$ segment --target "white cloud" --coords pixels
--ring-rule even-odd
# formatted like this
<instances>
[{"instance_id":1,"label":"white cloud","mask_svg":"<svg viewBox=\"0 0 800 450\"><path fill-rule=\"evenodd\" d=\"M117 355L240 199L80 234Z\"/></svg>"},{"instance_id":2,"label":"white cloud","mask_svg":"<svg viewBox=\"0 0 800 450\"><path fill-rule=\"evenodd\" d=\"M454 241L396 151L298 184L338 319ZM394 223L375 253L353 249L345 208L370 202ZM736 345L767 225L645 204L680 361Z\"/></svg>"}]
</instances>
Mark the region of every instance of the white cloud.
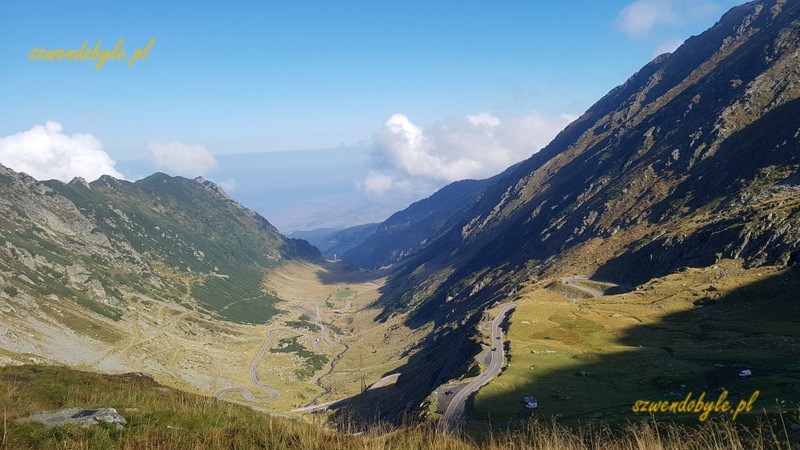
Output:
<instances>
[{"instance_id":1,"label":"white cloud","mask_svg":"<svg viewBox=\"0 0 800 450\"><path fill-rule=\"evenodd\" d=\"M655 57L665 53L671 53L675 51L678 47L684 43L684 40L678 39L673 39L664 42L660 44L653 50L652 57Z\"/></svg>"},{"instance_id":2,"label":"white cloud","mask_svg":"<svg viewBox=\"0 0 800 450\"><path fill-rule=\"evenodd\" d=\"M389 190L393 187L394 183L392 176L376 172L371 172L363 182L361 186L364 191L368 193L380 195Z\"/></svg>"},{"instance_id":3,"label":"white cloud","mask_svg":"<svg viewBox=\"0 0 800 450\"><path fill-rule=\"evenodd\" d=\"M370 171L369 175L362 181L355 181L356 188L362 190L366 193L378 196L380 196L389 191L394 191L398 193L415 197L431 193L433 188L427 183L413 183L407 179L397 179L391 175L376 171Z\"/></svg>"},{"instance_id":4,"label":"white cloud","mask_svg":"<svg viewBox=\"0 0 800 450\"><path fill-rule=\"evenodd\" d=\"M672 2L668 0L637 0L622 10L617 19L617 26L624 32L632 36L641 36L647 33L657 24L661 24L680 25L680 19Z\"/></svg>"},{"instance_id":5,"label":"white cloud","mask_svg":"<svg viewBox=\"0 0 800 450\"><path fill-rule=\"evenodd\" d=\"M163 142L161 141L153 141L148 144L147 149L151 157L154 161L157 167L167 169L177 174L187 176L194 176L203 175L217 167L218 163L212 154L208 151L204 145L190 144L178 141Z\"/></svg>"},{"instance_id":6,"label":"white cloud","mask_svg":"<svg viewBox=\"0 0 800 450\"><path fill-rule=\"evenodd\" d=\"M38 125L29 130L12 135L0 138L0 163L18 172L24 172L39 180L55 179L68 182L75 177L82 177L90 182L103 175L108 175L124 180L123 175L114 168L115 163L105 151L101 142L91 134L83 133L68 135L62 133L63 126L57 122L49 121L44 125Z\"/></svg>"},{"instance_id":7,"label":"white cloud","mask_svg":"<svg viewBox=\"0 0 800 450\"><path fill-rule=\"evenodd\" d=\"M525 116L510 119L504 122L491 114L485 113L444 121L425 129L415 124L404 114L396 114L390 117L375 137L373 155L380 171L373 172L361 185L362 190L376 194L381 194L391 189L404 188L421 180L447 182L470 178L485 178L496 174L513 164L529 157L550 142L555 135L576 117L567 115L548 117L533 112ZM405 178L393 177L391 171Z\"/></svg>"},{"instance_id":8,"label":"white cloud","mask_svg":"<svg viewBox=\"0 0 800 450\"><path fill-rule=\"evenodd\" d=\"M238 189L239 183L234 179L229 179L227 180L217 181L216 184L222 188L226 193L230 193L233 192L237 187Z\"/></svg>"},{"instance_id":9,"label":"white cloud","mask_svg":"<svg viewBox=\"0 0 800 450\"><path fill-rule=\"evenodd\" d=\"M723 8L716 1L708 0L636 0L621 11L616 21L617 28L633 37L641 37L647 34L654 28L659 25L678 26L684 26L695 21L717 16Z\"/></svg>"}]
</instances>

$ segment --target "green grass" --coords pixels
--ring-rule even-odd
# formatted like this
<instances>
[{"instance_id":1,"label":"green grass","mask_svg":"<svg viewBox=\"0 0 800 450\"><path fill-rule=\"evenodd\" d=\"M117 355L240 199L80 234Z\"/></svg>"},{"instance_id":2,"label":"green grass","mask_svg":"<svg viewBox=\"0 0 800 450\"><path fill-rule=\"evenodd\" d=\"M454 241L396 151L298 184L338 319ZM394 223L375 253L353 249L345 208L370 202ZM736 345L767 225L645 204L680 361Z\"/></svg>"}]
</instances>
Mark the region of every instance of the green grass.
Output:
<instances>
[{"instance_id":1,"label":"green grass","mask_svg":"<svg viewBox=\"0 0 800 450\"><path fill-rule=\"evenodd\" d=\"M304 360L302 366L294 371L300 380L305 380L312 376L317 371L321 370L329 360L327 356L318 354L308 350L299 342L299 337L296 336L291 338L285 338L278 341L278 346L269 350L273 353L292 353Z\"/></svg>"},{"instance_id":2,"label":"green grass","mask_svg":"<svg viewBox=\"0 0 800 450\"><path fill-rule=\"evenodd\" d=\"M293 328L299 328L306 329L313 332L320 331L320 327L315 323L310 322L308 319L304 319L302 315L299 320L287 321L285 323L286 326ZM303 315L307 318L308 316Z\"/></svg>"},{"instance_id":3,"label":"green grass","mask_svg":"<svg viewBox=\"0 0 800 450\"><path fill-rule=\"evenodd\" d=\"M96 313L111 319L117 321L122 319L122 312L98 302L90 299L82 294L80 294L75 296L76 303Z\"/></svg>"},{"instance_id":4,"label":"green grass","mask_svg":"<svg viewBox=\"0 0 800 450\"><path fill-rule=\"evenodd\" d=\"M349 289L344 289L336 291L334 295L336 299L346 299L353 296L354 292Z\"/></svg>"},{"instance_id":5,"label":"green grass","mask_svg":"<svg viewBox=\"0 0 800 450\"><path fill-rule=\"evenodd\" d=\"M209 310L218 312L220 318L233 322L251 324L264 324L279 311L275 306L281 299L261 291L260 284L263 278L263 271L253 267L241 268L236 274L227 278L215 277L207 277L203 283L194 286L192 290L193 297L204 307Z\"/></svg>"},{"instance_id":6,"label":"green grass","mask_svg":"<svg viewBox=\"0 0 800 450\"><path fill-rule=\"evenodd\" d=\"M343 335L344 333L341 327L340 327L335 324L326 322L326 326L334 333L339 335Z\"/></svg>"},{"instance_id":7,"label":"green grass","mask_svg":"<svg viewBox=\"0 0 800 450\"><path fill-rule=\"evenodd\" d=\"M800 362L786 355L800 355L800 304L795 297L800 290L800 270L767 268L745 270L723 269L694 269L657 280L636 292L593 299L572 299L548 290L532 292L522 300L511 318L509 365L500 376L479 392L469 413L476 418L502 423L511 420L526 420L531 417L557 417L565 421L586 420L599 412L605 420L621 422L643 418L629 410L638 399L667 400L682 399L690 392L716 398L721 389L727 389L732 399L748 398L756 389L761 392L757 409L773 410L781 401L786 408L797 408L800 402ZM521 397L530 394L539 400L540 408L534 413L524 408ZM740 378L737 373L746 367L755 373L751 378ZM696 415L684 416L675 419L697 422Z\"/></svg>"},{"instance_id":8,"label":"green grass","mask_svg":"<svg viewBox=\"0 0 800 450\"><path fill-rule=\"evenodd\" d=\"M184 393L160 386L150 379L132 374L112 376L78 372L63 368L30 366L0 368L0 396L4 418L1 448L13 449L28 448L90 448L94 449L115 448L231 448L238 449L261 448L307 448L311 445L321 448L354 448L359 439L335 433L307 423L273 417L209 398ZM86 408L115 407L129 422L121 431L106 425L84 428L71 426L48 429L37 423L18 424L15 420L39 411L59 409L66 407L82 407Z\"/></svg>"},{"instance_id":9,"label":"green grass","mask_svg":"<svg viewBox=\"0 0 800 450\"><path fill-rule=\"evenodd\" d=\"M304 421L272 416L210 398L181 392L161 386L149 378L134 374L102 375L46 366L0 367L0 408L3 418L0 428L0 449L52 448L65 449L333 449L384 449L505 450L542 448L555 449L602 449L619 450L663 448L668 449L791 448L790 442L797 442L797 435L779 423L797 421L791 414L746 430L729 422L712 421L701 427L688 428L666 423L647 422L613 429L602 425L585 425L580 428L569 428L546 422L532 422L511 433L501 432L449 436L437 434L432 422L412 422L397 428L378 425L364 431L348 423L336 424L344 433ZM113 407L129 422L122 430L107 426L78 427L65 426L48 429L41 424L16 422L34 413L68 407L96 408Z\"/></svg>"}]
</instances>

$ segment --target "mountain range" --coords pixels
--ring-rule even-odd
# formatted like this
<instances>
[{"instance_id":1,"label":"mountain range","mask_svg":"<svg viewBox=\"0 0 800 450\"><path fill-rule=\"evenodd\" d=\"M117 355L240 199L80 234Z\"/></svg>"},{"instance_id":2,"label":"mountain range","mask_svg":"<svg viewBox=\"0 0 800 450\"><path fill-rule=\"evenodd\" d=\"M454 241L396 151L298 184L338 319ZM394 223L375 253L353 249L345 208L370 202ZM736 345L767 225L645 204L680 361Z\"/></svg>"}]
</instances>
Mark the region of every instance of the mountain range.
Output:
<instances>
[{"instance_id":1,"label":"mountain range","mask_svg":"<svg viewBox=\"0 0 800 450\"><path fill-rule=\"evenodd\" d=\"M393 278L394 294L386 295L385 303L419 310L418 320L451 320L449 310L463 313L511 295L518 285L542 278L584 274L635 285L685 266L707 266L722 258L741 258L746 266L796 264L800 240L798 191L800 160L800 57L798 53L798 5L791 2L752 2L729 11L711 30L689 39L673 53L659 56L624 83L607 94L538 153L498 178L438 239L401 264Z\"/></svg>"},{"instance_id":2,"label":"mountain range","mask_svg":"<svg viewBox=\"0 0 800 450\"><path fill-rule=\"evenodd\" d=\"M211 340L215 334L239 343L258 335L247 351L256 354L267 325L270 335L251 367L253 385L259 385L258 364L275 330L291 327L307 331L281 341L274 353L294 353L308 363L299 378L313 380L321 396L294 395L312 404L336 391L332 378L342 376L339 390L353 395L350 403L330 405L334 415L399 421L406 415L419 413L421 404L442 383L474 372L474 356L480 351L478 327L488 310L506 301L524 301L524 292L570 276L612 281L629 290L690 267L703 268L732 261L744 268L795 265L800 261L800 3L783 0L759 0L734 8L703 34L690 38L673 53L661 55L595 103L542 150L491 179L455 182L382 222L338 231L294 235L316 243L284 237L264 218L236 202L210 181L155 174L133 183L105 176L91 183L40 181L0 166L0 335L0 362L16 363L39 359L114 371L130 367L108 363L101 349L90 357L58 355L58 333L83 335L78 341L131 342L118 348L124 356L146 334L140 331L120 336L114 322L144 323L160 334L166 325L183 320L189 324L181 336L187 343L196 332ZM369 375L399 373L395 383L366 390L347 377L381 354ZM220 386L203 378L199 368L178 366L164 379L182 387L182 371L193 371L191 386L209 395ZM321 347L312 330L331 343L325 358L313 354ZM374 300L354 291L350 283L378 291ZM282 304L294 295L296 315L284 315ZM342 258L333 277L324 256ZM355 303L363 315L347 316ZM244 395L236 401L261 405ZM159 312L145 320L137 312ZM204 332L189 325L201 321Z\"/></svg>"},{"instance_id":3,"label":"mountain range","mask_svg":"<svg viewBox=\"0 0 800 450\"><path fill-rule=\"evenodd\" d=\"M290 236L307 239L328 257L340 257L349 263L362 268L375 269L396 263L419 251L453 225L483 190L495 181L496 177L484 180L462 180L446 186L425 199L415 202L405 209L394 214L380 224L368 224L351 227L341 230L319 230L312 232L291 233Z\"/></svg>"},{"instance_id":4,"label":"mountain range","mask_svg":"<svg viewBox=\"0 0 800 450\"><path fill-rule=\"evenodd\" d=\"M800 261L800 40L800 4L780 1L755 1L730 10L708 31L689 39L673 53L661 55L593 105L540 152L502 174L475 197L462 202L447 229L395 265L376 305L382 309L382 320L401 315L410 328L433 326L436 331L421 345L422 350L399 370L410 375L386 395L420 400L444 379L457 378L468 369L478 348L465 349L464 336L477 326L483 312L503 301L524 299L523 291L566 277L584 276L632 287L692 267L708 267L730 259L744 267L791 266ZM454 367L444 355L450 355L462 365Z\"/></svg>"}]
</instances>

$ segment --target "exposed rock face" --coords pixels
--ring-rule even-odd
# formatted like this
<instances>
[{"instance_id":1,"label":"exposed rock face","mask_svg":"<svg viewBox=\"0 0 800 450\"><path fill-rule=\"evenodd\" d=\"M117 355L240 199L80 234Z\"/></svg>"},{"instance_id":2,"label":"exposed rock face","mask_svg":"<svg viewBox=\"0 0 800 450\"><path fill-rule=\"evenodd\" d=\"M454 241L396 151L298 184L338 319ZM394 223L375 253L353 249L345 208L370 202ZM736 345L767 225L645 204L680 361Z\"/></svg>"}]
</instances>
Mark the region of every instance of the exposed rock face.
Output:
<instances>
[{"instance_id":1,"label":"exposed rock face","mask_svg":"<svg viewBox=\"0 0 800 450\"><path fill-rule=\"evenodd\" d=\"M41 423L49 428L72 424L86 427L103 423L107 423L120 428L127 424L127 420L123 417L113 408L88 409L78 408L69 408L60 410L41 412L32 415L26 419L23 419L24 422L36 422Z\"/></svg>"},{"instance_id":2,"label":"exposed rock face","mask_svg":"<svg viewBox=\"0 0 800 450\"><path fill-rule=\"evenodd\" d=\"M127 313L131 298L149 297L174 302L196 302L200 308L223 319L241 322L263 322L269 315L275 300L261 291L260 285L265 270L286 258L320 258L319 253L304 241L285 239L267 220L233 200L213 183L200 178L193 180L156 174L134 183L103 176L92 184L78 178L67 184L56 181L39 182L28 176L0 166L0 291L8 299L2 309L24 314L36 305L30 299L43 298L69 301L114 320ZM226 306L243 298L250 298L239 312ZM190 299L187 283L197 284Z\"/></svg>"},{"instance_id":3,"label":"exposed rock face","mask_svg":"<svg viewBox=\"0 0 800 450\"><path fill-rule=\"evenodd\" d=\"M761 0L734 8L704 34L688 39L675 53L660 56L608 94L556 137L550 145L494 182L456 224L397 272L384 300L387 306L416 309L416 323L453 321L484 304L509 295L516 283L543 277L588 273L623 282L638 283L685 266L705 266L720 258L742 258L746 265L792 264L800 260L800 5L795 2Z\"/></svg>"}]
</instances>

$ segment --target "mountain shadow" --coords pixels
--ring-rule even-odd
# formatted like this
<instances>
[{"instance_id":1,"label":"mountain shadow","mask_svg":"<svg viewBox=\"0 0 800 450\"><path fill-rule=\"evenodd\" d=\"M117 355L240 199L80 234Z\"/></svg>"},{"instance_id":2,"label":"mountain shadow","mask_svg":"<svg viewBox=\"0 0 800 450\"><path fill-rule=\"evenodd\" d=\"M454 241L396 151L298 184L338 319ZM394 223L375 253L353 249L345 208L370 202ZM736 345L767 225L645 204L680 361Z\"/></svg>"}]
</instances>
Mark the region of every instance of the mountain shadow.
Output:
<instances>
[{"instance_id":1,"label":"mountain shadow","mask_svg":"<svg viewBox=\"0 0 800 450\"><path fill-rule=\"evenodd\" d=\"M617 279L636 284L671 273L683 266L704 267L714 263L717 258L745 258L750 266L778 261L784 264L793 264L800 261L800 250L787 251L787 243L795 241L791 227L771 226L770 215L764 214L759 218L759 202L765 197L796 196L799 191L800 155L797 146L792 143L800 126L800 98L776 108L724 141L716 153L716 157L702 160L682 183L678 184L669 198L654 206L648 220L654 224L662 223L667 215L686 213L715 205L710 213L723 218L700 228L677 240L672 235L654 239L649 236L631 244L624 253L610 260L597 269L595 275L599 278ZM730 213L731 205L724 201L727 192L742 192L742 186L753 187L736 199L740 206L753 206L734 216ZM776 175L785 181L777 183L773 179Z\"/></svg>"},{"instance_id":2,"label":"mountain shadow","mask_svg":"<svg viewBox=\"0 0 800 450\"><path fill-rule=\"evenodd\" d=\"M425 369L428 355L446 351L488 306L519 297L519 287L578 273L635 285L686 266L707 267L720 258L741 258L747 267L793 265L800 257L800 192L797 181L800 168L800 88L798 66L800 4L778 0L759 0L735 7L710 29L688 40L672 54L660 56L609 93L563 130L548 146L500 176L478 196L448 229L397 265L374 306L384 309L380 319L403 313L408 327L432 326L438 332L420 345L433 344L401 369L409 373ZM605 355L586 355L588 362ZM689 335L676 328L674 335Z\"/></svg>"},{"instance_id":3,"label":"mountain shadow","mask_svg":"<svg viewBox=\"0 0 800 450\"><path fill-rule=\"evenodd\" d=\"M418 420L421 401L450 376L468 371L465 361L480 350L480 346L469 338L479 318L475 317L457 328L450 327L437 329L418 342L415 347L407 350L403 356L411 355L406 363L393 371L401 374L395 384L372 390L367 390L332 408L333 413L329 422L348 430L367 430L378 424L386 424L397 425Z\"/></svg>"},{"instance_id":4,"label":"mountain shadow","mask_svg":"<svg viewBox=\"0 0 800 450\"><path fill-rule=\"evenodd\" d=\"M708 400L716 400L724 389L728 391L731 403L735 406L740 399L748 399L757 389L760 393L750 418L777 407L797 411L800 404L800 306L796 293L800 292L800 268L795 267L744 285L725 295L720 295L712 285L694 303L691 309L667 314L655 322L642 322L611 338L618 352L605 353L592 347L592 335L600 332L587 314L568 322L563 322L547 331L543 339L555 337L566 343L568 337L586 340L585 351L574 355L558 369L537 368L548 358L558 358L557 352L539 352L525 361L507 360L515 372L504 371L494 382L509 388L500 393L479 398L468 410L475 419L510 427L532 417L556 417L568 423L600 418L611 423L650 417L646 414L634 414L630 409L637 400L682 400L691 392L696 399L703 392ZM659 414L656 418L697 423L698 414ZM524 408L521 400L524 395L534 395L539 401L539 409L534 413ZM534 342L511 342L512 347L522 345L533 354L537 348ZM561 320L554 317L537 317L541 321ZM512 322L519 326L521 318L512 317ZM740 376L743 370L750 370L751 376ZM582 300L591 303L599 299Z\"/></svg>"}]
</instances>

